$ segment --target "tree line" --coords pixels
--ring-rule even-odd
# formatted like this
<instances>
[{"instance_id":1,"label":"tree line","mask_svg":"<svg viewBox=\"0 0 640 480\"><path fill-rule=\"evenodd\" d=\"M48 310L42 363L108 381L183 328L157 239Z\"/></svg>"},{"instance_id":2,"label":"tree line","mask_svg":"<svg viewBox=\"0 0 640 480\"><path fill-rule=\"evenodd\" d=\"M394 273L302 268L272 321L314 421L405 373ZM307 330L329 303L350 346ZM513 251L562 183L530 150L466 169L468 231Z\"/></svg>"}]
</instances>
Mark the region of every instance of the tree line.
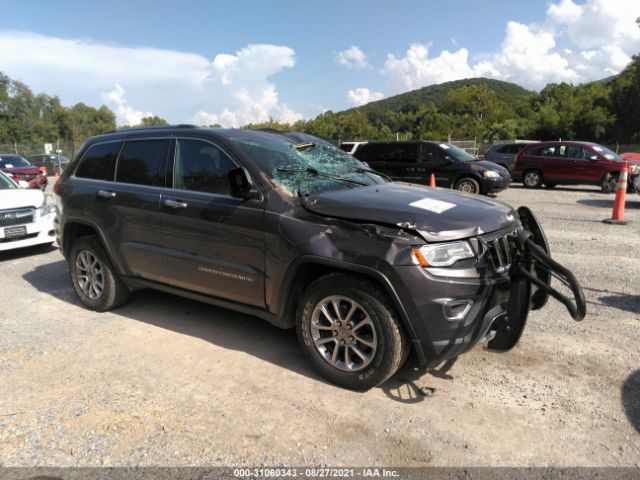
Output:
<instances>
[{"instance_id":1,"label":"tree line","mask_svg":"<svg viewBox=\"0 0 640 480\"><path fill-rule=\"evenodd\" d=\"M600 143L640 143L640 56L635 56L625 70L613 78L574 86L566 83L550 84L540 91L512 97L499 94L484 84L467 86L450 90L439 106L433 103L405 105L402 110L372 111L366 113L360 108L341 113L326 112L311 120L298 122L292 125L272 121L249 125L249 128L293 129L328 139L339 140L360 140L425 139L444 140L448 138L471 139L486 143L509 139L555 140L559 139L592 141Z\"/></svg>"},{"instance_id":2,"label":"tree line","mask_svg":"<svg viewBox=\"0 0 640 480\"><path fill-rule=\"evenodd\" d=\"M586 140L602 143L640 143L640 56L636 56L623 72L611 79L574 86L566 83L547 85L542 91L515 96L499 95L483 83L450 90L438 106L433 103L408 105L399 111L383 110L366 113L359 108L337 113L327 111L312 119L289 124L272 120L245 126L254 129L265 128L300 131L335 141L356 140L419 139L475 139L485 143L514 138L545 140L560 138ZM87 137L116 129L116 115L106 106L95 108L82 103L67 107L62 105L58 97L42 93L34 94L27 85L0 73L0 144L60 142L72 144L75 151ZM141 125L161 125L167 123L164 119L154 116L141 119Z\"/></svg>"}]
</instances>

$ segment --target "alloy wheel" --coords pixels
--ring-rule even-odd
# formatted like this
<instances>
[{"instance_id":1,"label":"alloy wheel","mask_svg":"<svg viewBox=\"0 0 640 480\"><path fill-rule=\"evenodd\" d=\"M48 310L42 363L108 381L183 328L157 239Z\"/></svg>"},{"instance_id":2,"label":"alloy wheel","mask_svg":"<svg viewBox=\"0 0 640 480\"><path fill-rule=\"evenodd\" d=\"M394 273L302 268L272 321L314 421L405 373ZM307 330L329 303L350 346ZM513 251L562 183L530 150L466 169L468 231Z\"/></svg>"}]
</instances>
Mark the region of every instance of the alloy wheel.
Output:
<instances>
[{"instance_id":1,"label":"alloy wheel","mask_svg":"<svg viewBox=\"0 0 640 480\"><path fill-rule=\"evenodd\" d=\"M311 316L310 331L315 348L322 358L332 366L342 371L353 372L366 368L372 361L375 355L377 347L377 336L375 326L366 310L351 298L343 296L329 296L317 303Z\"/></svg>"},{"instance_id":2,"label":"alloy wheel","mask_svg":"<svg viewBox=\"0 0 640 480\"><path fill-rule=\"evenodd\" d=\"M83 250L76 256L75 271L78 285L83 293L90 299L94 300L100 298L104 290L104 272L103 265L93 253L87 250Z\"/></svg>"}]
</instances>

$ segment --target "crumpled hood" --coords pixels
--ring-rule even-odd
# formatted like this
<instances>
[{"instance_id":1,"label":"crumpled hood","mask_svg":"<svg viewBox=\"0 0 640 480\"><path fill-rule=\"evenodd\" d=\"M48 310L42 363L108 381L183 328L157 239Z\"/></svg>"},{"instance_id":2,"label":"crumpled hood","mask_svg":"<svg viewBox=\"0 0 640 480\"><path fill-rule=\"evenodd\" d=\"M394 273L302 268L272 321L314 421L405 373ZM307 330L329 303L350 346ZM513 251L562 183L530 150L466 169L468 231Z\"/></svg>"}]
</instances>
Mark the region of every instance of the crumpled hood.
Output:
<instances>
[{"instance_id":1,"label":"crumpled hood","mask_svg":"<svg viewBox=\"0 0 640 480\"><path fill-rule=\"evenodd\" d=\"M426 241L440 241L464 238L494 231L510 226L516 227L518 215L510 206L485 197L453 191L448 189L434 188L397 182L334 191L321 192L303 198L303 204L309 211L324 216L371 223L394 225L410 230L416 230Z\"/></svg>"},{"instance_id":2,"label":"crumpled hood","mask_svg":"<svg viewBox=\"0 0 640 480\"><path fill-rule=\"evenodd\" d=\"M44 203L44 193L38 189L31 189L17 188L15 189L6 189L0 190L0 209L8 209L26 207L33 207L38 208Z\"/></svg>"}]
</instances>

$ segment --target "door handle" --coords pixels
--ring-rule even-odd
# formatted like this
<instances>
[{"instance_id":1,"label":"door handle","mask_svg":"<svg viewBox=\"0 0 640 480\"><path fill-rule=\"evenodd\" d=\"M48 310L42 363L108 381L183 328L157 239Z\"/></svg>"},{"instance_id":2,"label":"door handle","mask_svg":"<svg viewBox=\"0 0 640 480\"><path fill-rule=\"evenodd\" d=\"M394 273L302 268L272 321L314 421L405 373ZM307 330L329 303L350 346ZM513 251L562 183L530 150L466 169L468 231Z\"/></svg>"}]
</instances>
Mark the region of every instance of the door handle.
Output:
<instances>
[{"instance_id":1,"label":"door handle","mask_svg":"<svg viewBox=\"0 0 640 480\"><path fill-rule=\"evenodd\" d=\"M189 205L185 202L174 200L168 199L164 201L164 205L167 207L175 209L183 209L187 207Z\"/></svg>"},{"instance_id":2,"label":"door handle","mask_svg":"<svg viewBox=\"0 0 640 480\"><path fill-rule=\"evenodd\" d=\"M102 190L98 190L97 195L97 196L101 198L110 199L116 197L116 193L112 191Z\"/></svg>"}]
</instances>

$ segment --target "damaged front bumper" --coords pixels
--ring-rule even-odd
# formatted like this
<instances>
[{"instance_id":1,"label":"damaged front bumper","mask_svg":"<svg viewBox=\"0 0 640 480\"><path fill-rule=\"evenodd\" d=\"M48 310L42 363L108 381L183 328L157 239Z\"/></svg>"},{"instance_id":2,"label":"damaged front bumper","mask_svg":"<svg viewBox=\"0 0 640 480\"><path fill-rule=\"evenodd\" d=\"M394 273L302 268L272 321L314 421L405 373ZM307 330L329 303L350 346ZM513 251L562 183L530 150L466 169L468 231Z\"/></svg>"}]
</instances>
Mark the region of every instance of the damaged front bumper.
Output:
<instances>
[{"instance_id":1,"label":"damaged front bumper","mask_svg":"<svg viewBox=\"0 0 640 480\"><path fill-rule=\"evenodd\" d=\"M581 287L573 274L551 258L547 241L541 228L531 211L524 206L518 209L521 225L517 230L475 237L470 240L478 252L478 263L465 269L418 269L407 267L400 269L399 273L411 299L411 317L416 336L414 343L420 367L432 367L446 360L454 358L480 344L485 344L490 351L506 352L516 345L524 329L529 311L542 308L550 296L563 303L574 320L581 321L586 313L586 304ZM563 285L562 290L552 285L552 279Z\"/></svg>"}]
</instances>

